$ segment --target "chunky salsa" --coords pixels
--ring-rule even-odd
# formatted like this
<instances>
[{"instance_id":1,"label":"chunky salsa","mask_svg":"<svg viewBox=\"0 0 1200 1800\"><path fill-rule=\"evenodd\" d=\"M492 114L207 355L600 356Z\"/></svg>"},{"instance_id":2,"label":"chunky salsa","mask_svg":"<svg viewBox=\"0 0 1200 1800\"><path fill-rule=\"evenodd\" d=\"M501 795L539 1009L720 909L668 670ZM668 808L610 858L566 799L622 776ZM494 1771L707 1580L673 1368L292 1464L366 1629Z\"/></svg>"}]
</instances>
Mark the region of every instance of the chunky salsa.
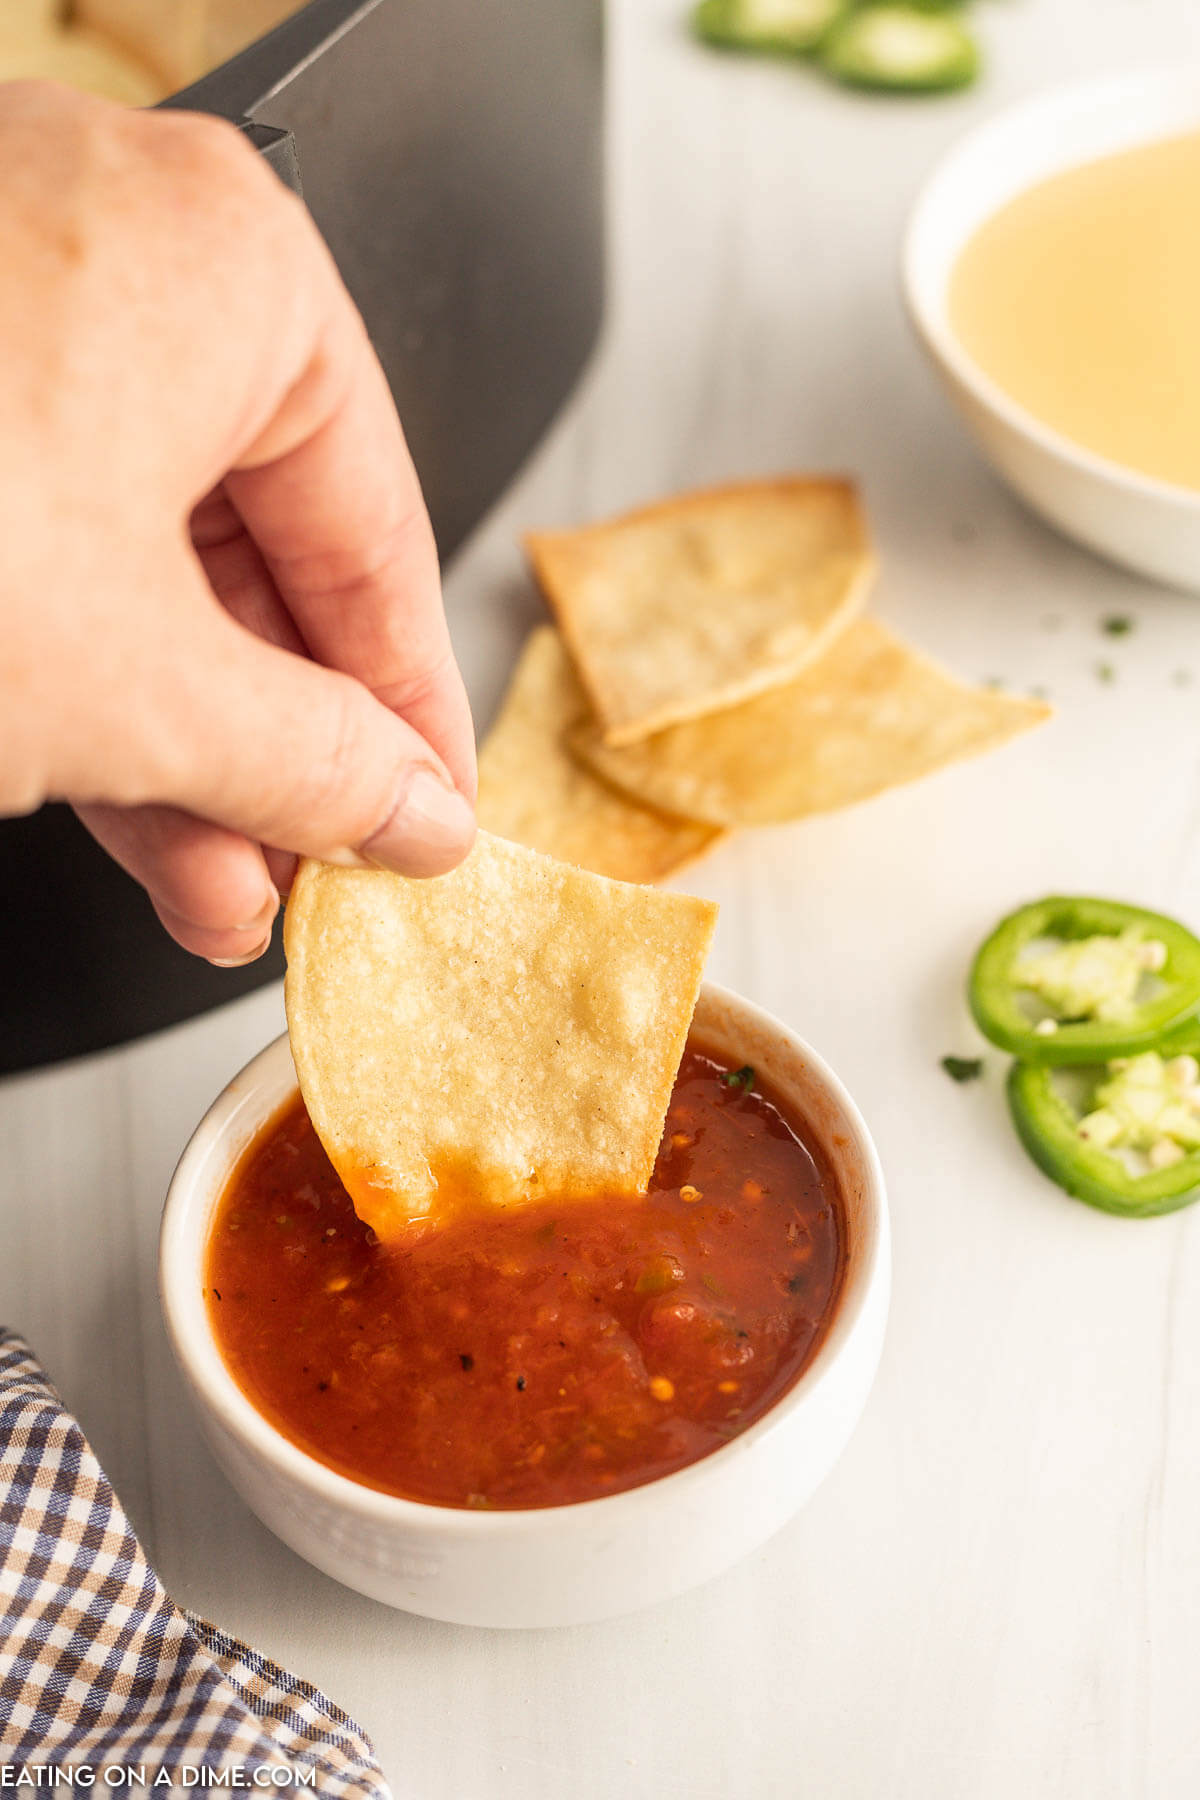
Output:
<instances>
[{"instance_id":1,"label":"chunky salsa","mask_svg":"<svg viewBox=\"0 0 1200 1800\"><path fill-rule=\"evenodd\" d=\"M763 1414L809 1363L835 1309L846 1255L845 1215L834 1172L748 1070L727 1070L691 1046L679 1070L649 1193L638 1199L600 1195L457 1218L413 1247L387 1249L358 1219L297 1098L250 1146L222 1198L210 1239L205 1293L215 1335L234 1377L259 1411L306 1452L353 1480L412 1499L459 1507L529 1508L591 1499L645 1482L706 1456Z\"/></svg>"}]
</instances>

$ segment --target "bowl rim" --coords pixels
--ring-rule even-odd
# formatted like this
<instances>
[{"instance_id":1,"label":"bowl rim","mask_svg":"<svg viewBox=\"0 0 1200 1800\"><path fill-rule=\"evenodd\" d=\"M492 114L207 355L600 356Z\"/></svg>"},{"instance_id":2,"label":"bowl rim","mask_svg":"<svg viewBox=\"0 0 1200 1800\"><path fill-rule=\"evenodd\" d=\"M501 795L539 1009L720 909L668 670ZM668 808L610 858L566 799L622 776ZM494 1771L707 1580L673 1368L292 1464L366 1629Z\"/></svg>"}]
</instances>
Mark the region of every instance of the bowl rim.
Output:
<instances>
[{"instance_id":1,"label":"bowl rim","mask_svg":"<svg viewBox=\"0 0 1200 1800\"><path fill-rule=\"evenodd\" d=\"M944 365L980 404L1045 452L1090 477L1117 485L1143 498L1200 514L1200 491L1152 476L1087 448L1042 421L990 377L966 350L942 313L950 270L937 281L935 301L927 291L925 238L945 201L945 191L962 162L982 152L993 138L999 142L1029 124L1044 123L1060 115L1102 109L1159 87L1180 92L1189 81L1196 98L1196 130L1200 132L1200 85L1194 70L1159 63L1118 74L1055 85L997 111L953 140L925 177L909 210L900 244L900 283L903 302L911 324L933 360ZM1046 167L978 216L958 249L1008 202L1054 175L1126 149L1184 134L1183 129L1149 127L1104 150L1059 162L1048 160Z\"/></svg>"},{"instance_id":2,"label":"bowl rim","mask_svg":"<svg viewBox=\"0 0 1200 1800\"><path fill-rule=\"evenodd\" d=\"M190 1242L197 1234L202 1253L215 1201L208 1203L198 1233L193 1211L212 1159L220 1154L231 1126L268 1084L273 1092L290 1055L286 1031L258 1052L224 1088L204 1114L183 1151L168 1186L159 1236L158 1279L161 1312L176 1361L200 1403L235 1441L246 1444L280 1475L329 1505L376 1525L438 1532L458 1538L519 1537L557 1526L584 1531L661 1504L664 1494L683 1507L690 1493L814 1404L855 1337L870 1325L878 1282L890 1283L890 1226L883 1170L871 1135L846 1086L817 1052L773 1015L721 985L704 982L701 994L760 1029L781 1035L817 1088L831 1101L852 1147L846 1159L859 1169L870 1231L859 1255L852 1254L831 1323L810 1364L759 1419L727 1443L679 1469L615 1493L547 1507L474 1509L404 1498L353 1480L310 1455L258 1412L225 1363L200 1302L201 1331L195 1331L179 1286L196 1270ZM254 1130L260 1129L282 1103L277 1097L256 1112ZM226 1152L222 1174L226 1179L235 1161Z\"/></svg>"}]
</instances>

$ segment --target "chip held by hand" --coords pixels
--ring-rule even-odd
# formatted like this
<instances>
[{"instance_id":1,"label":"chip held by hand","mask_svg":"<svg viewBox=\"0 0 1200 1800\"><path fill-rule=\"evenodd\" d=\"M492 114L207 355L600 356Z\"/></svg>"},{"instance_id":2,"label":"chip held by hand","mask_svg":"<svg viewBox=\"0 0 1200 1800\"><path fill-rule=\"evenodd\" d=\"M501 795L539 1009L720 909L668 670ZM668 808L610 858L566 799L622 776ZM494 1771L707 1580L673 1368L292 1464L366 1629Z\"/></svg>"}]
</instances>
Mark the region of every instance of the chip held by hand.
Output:
<instances>
[{"instance_id":1,"label":"chip held by hand","mask_svg":"<svg viewBox=\"0 0 1200 1800\"><path fill-rule=\"evenodd\" d=\"M642 1192L649 1182L715 923L717 906L703 899L606 879L482 832L466 861L447 876L423 879L302 862L287 905L284 939L288 962L285 996L292 1052L303 1098L317 1132L358 1213L384 1241L412 1239L466 1206L511 1205L547 1196Z\"/></svg>"}]
</instances>

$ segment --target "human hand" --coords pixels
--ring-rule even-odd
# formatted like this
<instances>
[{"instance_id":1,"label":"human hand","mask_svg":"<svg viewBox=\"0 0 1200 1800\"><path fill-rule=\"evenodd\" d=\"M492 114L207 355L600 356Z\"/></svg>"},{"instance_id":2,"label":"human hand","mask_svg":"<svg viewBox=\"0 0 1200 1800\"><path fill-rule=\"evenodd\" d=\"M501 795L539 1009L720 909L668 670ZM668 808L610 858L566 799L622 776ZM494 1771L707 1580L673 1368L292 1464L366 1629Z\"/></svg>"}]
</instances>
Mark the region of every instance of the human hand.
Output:
<instances>
[{"instance_id":1,"label":"human hand","mask_svg":"<svg viewBox=\"0 0 1200 1800\"><path fill-rule=\"evenodd\" d=\"M181 112L138 113L42 84L0 85L0 541L0 813L30 812L49 797L70 800L96 838L145 886L164 925L183 946L219 962L245 961L262 952L297 853L435 875L456 865L473 839L474 751L469 709L446 631L432 531L386 384L359 317L310 218L231 125Z\"/></svg>"}]
</instances>

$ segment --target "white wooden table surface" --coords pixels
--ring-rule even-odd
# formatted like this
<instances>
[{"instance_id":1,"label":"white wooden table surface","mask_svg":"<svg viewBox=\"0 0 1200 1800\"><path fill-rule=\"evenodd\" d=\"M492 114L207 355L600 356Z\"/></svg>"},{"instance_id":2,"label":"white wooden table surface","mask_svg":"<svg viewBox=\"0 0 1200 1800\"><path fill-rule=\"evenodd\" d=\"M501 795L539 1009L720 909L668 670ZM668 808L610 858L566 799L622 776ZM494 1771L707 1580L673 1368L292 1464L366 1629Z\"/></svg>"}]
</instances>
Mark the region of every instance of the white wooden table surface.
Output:
<instances>
[{"instance_id":1,"label":"white wooden table surface","mask_svg":"<svg viewBox=\"0 0 1200 1800\"><path fill-rule=\"evenodd\" d=\"M1056 722L1007 751L837 817L733 840L686 879L723 905L711 972L797 1025L844 1075L876 1133L891 1187L896 1261L893 1312L880 1380L850 1451L802 1517L752 1560L705 1590L637 1617L573 1631L491 1634L426 1623L363 1600L306 1567L259 1526L217 1473L189 1415L159 1321L154 1279L156 1217L175 1156L214 1091L282 1024L275 990L133 1048L0 1086L0 1319L26 1331L82 1420L174 1594L318 1681L371 1729L396 1792L433 1800L913 1800L1168 1800L1200 1793L1200 1214L1129 1224L1072 1204L1027 1164L1004 1119L999 1056L978 1085L956 1088L937 1067L942 1053L978 1049L960 1004L964 965L978 938L1011 903L1053 889L1123 895L1200 923L1200 606L1104 568L1039 526L1002 491L972 454L911 341L897 302L896 239L917 182L944 145L975 118L1052 80L1200 53L1196 0L984 0L975 10L990 55L987 81L972 95L922 104L849 97L805 73L703 55L680 34L680 0L618 0L612 28L613 292L607 338L587 382L533 465L459 560L448 584L454 630L483 726L536 606L513 541L521 526L574 521L697 481L782 469L847 468L862 476L883 558L879 611L965 674L1049 689ZM1131 636L1106 638L1099 621L1115 611L1137 620Z\"/></svg>"}]
</instances>

